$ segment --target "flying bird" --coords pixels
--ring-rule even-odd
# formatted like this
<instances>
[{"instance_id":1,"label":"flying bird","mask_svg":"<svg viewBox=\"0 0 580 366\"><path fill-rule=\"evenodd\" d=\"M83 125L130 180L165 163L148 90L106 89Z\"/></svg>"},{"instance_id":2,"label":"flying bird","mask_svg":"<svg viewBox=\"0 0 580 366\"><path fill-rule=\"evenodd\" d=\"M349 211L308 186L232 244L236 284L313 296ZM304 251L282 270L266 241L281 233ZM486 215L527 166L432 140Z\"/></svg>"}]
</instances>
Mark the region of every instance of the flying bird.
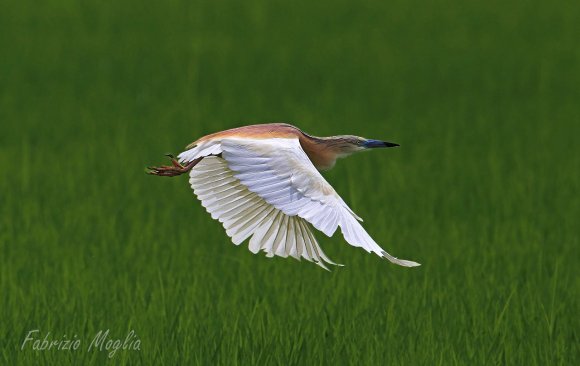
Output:
<instances>
[{"instance_id":1,"label":"flying bird","mask_svg":"<svg viewBox=\"0 0 580 366\"><path fill-rule=\"evenodd\" d=\"M223 131L204 136L187 146L176 159L170 154L171 166L149 167L148 174L172 177L189 172L189 182L195 194L212 218L220 221L234 244L238 245L249 238L249 250L254 253L265 251L267 257L275 256L301 258L314 262L326 269L325 263L338 265L327 257L320 247L313 233L312 226L330 237L340 228L345 240L353 246L362 248L396 264L407 267L420 266L415 262L396 258L385 251L376 243L359 223L362 219L356 215L319 172L333 168L337 159L367 149L395 147L399 144L349 135L326 137L312 136L291 125L283 123L273 123L246 126Z\"/></svg>"}]
</instances>

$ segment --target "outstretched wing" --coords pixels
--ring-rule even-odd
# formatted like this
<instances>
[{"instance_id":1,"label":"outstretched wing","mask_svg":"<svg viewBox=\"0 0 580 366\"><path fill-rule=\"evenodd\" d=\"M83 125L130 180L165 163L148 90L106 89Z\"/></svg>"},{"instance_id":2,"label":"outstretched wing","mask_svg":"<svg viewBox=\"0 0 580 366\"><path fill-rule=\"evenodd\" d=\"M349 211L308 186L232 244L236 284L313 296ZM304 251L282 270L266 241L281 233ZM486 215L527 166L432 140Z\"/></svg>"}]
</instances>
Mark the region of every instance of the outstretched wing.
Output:
<instances>
[{"instance_id":1,"label":"outstretched wing","mask_svg":"<svg viewBox=\"0 0 580 366\"><path fill-rule=\"evenodd\" d=\"M266 251L268 258L276 255L284 257L291 256L298 259L303 258L309 261L313 261L326 269L324 262L335 264L323 253L314 236L307 221L298 216L290 216L281 211L268 203L257 194L251 191L237 179L225 160L216 156L210 156L203 159L190 173L190 183L196 195L213 218L219 220L226 230L227 235L231 237L234 244L238 245L251 236L249 248L254 254L261 250Z\"/></svg>"},{"instance_id":2,"label":"outstretched wing","mask_svg":"<svg viewBox=\"0 0 580 366\"><path fill-rule=\"evenodd\" d=\"M409 267L418 266L418 263L399 259L390 255L375 242L358 222L357 217L314 166L302 148L297 138L255 139L240 139L228 138L221 141L222 156L227 162L235 177L250 191L255 193L267 203L290 217L297 216L309 222L317 229L331 237L339 226L345 239L350 244L383 257L396 264Z\"/></svg>"}]
</instances>

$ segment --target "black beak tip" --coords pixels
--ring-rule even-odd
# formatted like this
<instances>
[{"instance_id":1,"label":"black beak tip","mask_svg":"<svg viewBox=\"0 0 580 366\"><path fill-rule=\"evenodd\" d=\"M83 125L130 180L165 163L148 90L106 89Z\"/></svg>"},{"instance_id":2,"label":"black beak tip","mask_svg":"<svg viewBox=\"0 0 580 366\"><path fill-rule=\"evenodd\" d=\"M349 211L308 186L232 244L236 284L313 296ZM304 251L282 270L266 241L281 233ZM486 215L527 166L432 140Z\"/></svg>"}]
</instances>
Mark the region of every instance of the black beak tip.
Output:
<instances>
[{"instance_id":1,"label":"black beak tip","mask_svg":"<svg viewBox=\"0 0 580 366\"><path fill-rule=\"evenodd\" d=\"M363 146L367 148L385 148L396 147L400 146L399 144L385 141L377 140L368 140L364 142Z\"/></svg>"}]
</instances>

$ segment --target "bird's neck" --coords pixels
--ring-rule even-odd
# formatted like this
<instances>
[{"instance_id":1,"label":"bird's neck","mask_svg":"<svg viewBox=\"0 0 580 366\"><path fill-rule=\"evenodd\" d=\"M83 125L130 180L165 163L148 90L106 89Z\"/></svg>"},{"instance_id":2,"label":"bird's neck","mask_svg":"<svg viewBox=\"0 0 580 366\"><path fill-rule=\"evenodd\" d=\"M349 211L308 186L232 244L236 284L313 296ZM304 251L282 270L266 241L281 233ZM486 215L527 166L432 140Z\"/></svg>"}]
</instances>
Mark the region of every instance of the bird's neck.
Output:
<instances>
[{"instance_id":1,"label":"bird's neck","mask_svg":"<svg viewBox=\"0 0 580 366\"><path fill-rule=\"evenodd\" d=\"M337 158L341 157L341 151L336 148L332 138L324 138L308 135L303 133L299 138L300 143L303 149L315 167L319 170L328 170L335 166Z\"/></svg>"}]
</instances>

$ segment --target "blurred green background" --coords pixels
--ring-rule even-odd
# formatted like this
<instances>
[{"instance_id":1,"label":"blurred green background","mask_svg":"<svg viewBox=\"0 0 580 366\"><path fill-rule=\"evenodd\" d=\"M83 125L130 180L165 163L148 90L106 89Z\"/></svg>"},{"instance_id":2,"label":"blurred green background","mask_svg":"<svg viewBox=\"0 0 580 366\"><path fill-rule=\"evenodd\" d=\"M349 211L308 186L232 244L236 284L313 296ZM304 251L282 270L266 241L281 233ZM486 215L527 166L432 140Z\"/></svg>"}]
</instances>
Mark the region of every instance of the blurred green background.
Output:
<instances>
[{"instance_id":1,"label":"blurred green background","mask_svg":"<svg viewBox=\"0 0 580 366\"><path fill-rule=\"evenodd\" d=\"M49 1L0 2L0 345L0 364L241 364L567 365L580 364L579 190L580 186L580 6L575 1L322 1L318 2L256 1ZM347 245L341 237L317 236L329 257L347 266L327 272L310 263L250 254L245 245L233 246L218 222L212 220L190 191L186 177L163 179L145 175L144 166L165 163L164 153L178 153L188 143L205 134L239 125L286 120L315 135L352 134L398 142L402 148L357 155L342 161L324 176L365 221L365 228L391 254L423 263L418 269L403 269ZM133 329L141 340L141 351L120 350L113 356L85 349L98 330L108 330L119 339ZM33 328L55 339L75 335L84 342L79 351L20 349L25 336Z\"/></svg>"}]
</instances>

